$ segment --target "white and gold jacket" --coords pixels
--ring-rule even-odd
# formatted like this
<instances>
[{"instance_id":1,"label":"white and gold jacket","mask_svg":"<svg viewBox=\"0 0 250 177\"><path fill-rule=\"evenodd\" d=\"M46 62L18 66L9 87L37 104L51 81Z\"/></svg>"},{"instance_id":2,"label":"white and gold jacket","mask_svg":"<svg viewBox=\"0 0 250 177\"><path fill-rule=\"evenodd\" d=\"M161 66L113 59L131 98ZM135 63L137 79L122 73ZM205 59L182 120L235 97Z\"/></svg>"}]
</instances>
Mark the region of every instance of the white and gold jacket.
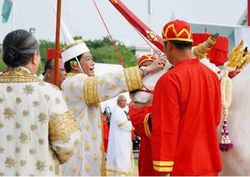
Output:
<instances>
[{"instance_id":1,"label":"white and gold jacket","mask_svg":"<svg viewBox=\"0 0 250 177\"><path fill-rule=\"evenodd\" d=\"M67 107L60 90L53 85L40 80L35 76L26 68L20 67L21 68L12 69L0 74L0 135L1 139L0 148L0 176L8 175L13 176L21 175L24 176L32 175L39 176L60 175L61 172L59 164L67 161L72 154L75 147L79 143L81 136L78 123L75 120Z\"/></svg>"},{"instance_id":2,"label":"white and gold jacket","mask_svg":"<svg viewBox=\"0 0 250 177\"><path fill-rule=\"evenodd\" d=\"M140 73L138 67L131 67L123 70L97 77L89 77L85 74L77 74L66 78L62 85L63 94L69 108L73 113L80 126L82 133L82 141L76 152L64 166L64 175L75 176L73 175L82 176L96 176L105 175L105 160L103 148L102 119L101 119L99 103L112 98L124 92L139 89L142 87L142 82Z\"/></svg>"}]
</instances>

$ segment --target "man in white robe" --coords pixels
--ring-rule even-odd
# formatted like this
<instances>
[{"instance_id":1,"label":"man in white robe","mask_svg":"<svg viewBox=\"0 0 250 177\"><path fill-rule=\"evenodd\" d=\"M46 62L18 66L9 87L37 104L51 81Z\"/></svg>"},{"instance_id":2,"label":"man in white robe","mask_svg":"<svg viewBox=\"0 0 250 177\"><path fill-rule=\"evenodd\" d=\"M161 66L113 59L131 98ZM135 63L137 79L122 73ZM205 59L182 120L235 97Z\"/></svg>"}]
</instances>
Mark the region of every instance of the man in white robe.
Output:
<instances>
[{"instance_id":1,"label":"man in white robe","mask_svg":"<svg viewBox=\"0 0 250 177\"><path fill-rule=\"evenodd\" d=\"M62 174L61 169L59 164L65 163L71 156L76 145L80 143L81 134L79 130L79 125L74 119L72 114L68 109L60 90L55 86L40 80L35 74L40 62L39 45L33 35L24 30L16 30L8 34L5 38L3 44L3 59L8 68L0 76L0 135L1 139L0 148L0 176L53 176Z\"/></svg>"},{"instance_id":2,"label":"man in white robe","mask_svg":"<svg viewBox=\"0 0 250 177\"><path fill-rule=\"evenodd\" d=\"M68 175L72 176L76 175L81 176L96 176L105 175L106 172L105 167L105 160L103 142L101 111L99 105L100 102L110 99L126 91L131 91L142 88L142 77L149 73L157 71L163 68L164 62L159 60L149 66L144 70L140 70L137 66L128 68L115 72L96 77L94 75L94 63L88 48L83 41L76 41L66 47L66 49L62 53L65 69L69 76L63 81L62 88L64 97L69 108L73 113L79 123L83 135L82 138L82 142L76 152L64 167L64 175Z\"/></svg>"},{"instance_id":3,"label":"man in white robe","mask_svg":"<svg viewBox=\"0 0 250 177\"><path fill-rule=\"evenodd\" d=\"M112 113L110 126L109 139L107 155L107 163L106 167L108 176L109 175L129 175L129 174L132 170L133 165L132 146L131 132L133 127L132 126L131 122L128 118L127 114L125 113L126 101L126 97L122 95L120 95L117 99L117 104L113 109Z\"/></svg>"}]
</instances>

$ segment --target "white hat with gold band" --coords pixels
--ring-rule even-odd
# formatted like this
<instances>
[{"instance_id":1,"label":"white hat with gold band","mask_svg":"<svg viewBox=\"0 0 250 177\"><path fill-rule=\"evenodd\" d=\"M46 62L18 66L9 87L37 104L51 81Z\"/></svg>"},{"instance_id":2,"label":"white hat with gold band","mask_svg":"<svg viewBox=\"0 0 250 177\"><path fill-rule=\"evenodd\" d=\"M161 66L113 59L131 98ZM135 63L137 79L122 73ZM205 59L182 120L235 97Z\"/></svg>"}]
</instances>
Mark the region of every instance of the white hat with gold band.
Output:
<instances>
[{"instance_id":1,"label":"white hat with gold band","mask_svg":"<svg viewBox=\"0 0 250 177\"><path fill-rule=\"evenodd\" d=\"M62 58L64 63L84 53L90 52L89 48L86 45L83 40L78 40L66 46L65 50L62 53Z\"/></svg>"}]
</instances>

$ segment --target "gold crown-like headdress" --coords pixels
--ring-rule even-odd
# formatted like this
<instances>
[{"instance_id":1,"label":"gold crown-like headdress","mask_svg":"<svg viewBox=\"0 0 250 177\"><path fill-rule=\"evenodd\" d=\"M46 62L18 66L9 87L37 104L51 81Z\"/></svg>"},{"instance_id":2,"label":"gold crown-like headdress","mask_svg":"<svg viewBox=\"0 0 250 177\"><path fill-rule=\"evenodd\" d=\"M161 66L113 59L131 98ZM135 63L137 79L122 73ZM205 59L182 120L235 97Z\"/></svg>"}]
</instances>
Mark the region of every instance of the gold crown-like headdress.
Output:
<instances>
[{"instance_id":1,"label":"gold crown-like headdress","mask_svg":"<svg viewBox=\"0 0 250 177\"><path fill-rule=\"evenodd\" d=\"M250 54L247 49L247 48L246 46L243 52L243 56L242 59L239 60L239 62L237 62L237 67L242 69L246 67L246 65L250 63Z\"/></svg>"},{"instance_id":2,"label":"gold crown-like headdress","mask_svg":"<svg viewBox=\"0 0 250 177\"><path fill-rule=\"evenodd\" d=\"M209 37L206 41L202 43L197 46L194 47L193 53L198 59L205 58L207 57L208 53L208 52L213 46L216 42L217 39L219 35L218 33L215 34Z\"/></svg>"},{"instance_id":3,"label":"gold crown-like headdress","mask_svg":"<svg viewBox=\"0 0 250 177\"><path fill-rule=\"evenodd\" d=\"M233 48L231 52L229 54L229 60L227 64L228 67L233 68L237 66L238 65L240 65L240 63L244 63L242 61L244 57L243 56L244 50L242 50L244 43L242 39L239 44Z\"/></svg>"}]
</instances>

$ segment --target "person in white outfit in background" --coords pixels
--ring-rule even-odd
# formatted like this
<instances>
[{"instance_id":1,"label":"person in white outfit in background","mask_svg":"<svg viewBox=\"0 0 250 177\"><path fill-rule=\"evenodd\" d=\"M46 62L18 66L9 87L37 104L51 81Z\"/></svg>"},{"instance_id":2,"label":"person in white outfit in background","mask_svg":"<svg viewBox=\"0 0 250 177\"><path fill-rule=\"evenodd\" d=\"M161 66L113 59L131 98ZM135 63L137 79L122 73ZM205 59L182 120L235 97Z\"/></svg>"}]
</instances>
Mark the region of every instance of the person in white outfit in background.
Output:
<instances>
[{"instance_id":1,"label":"person in white outfit in background","mask_svg":"<svg viewBox=\"0 0 250 177\"><path fill-rule=\"evenodd\" d=\"M133 165L132 147L131 132L133 128L130 120L125 111L126 107L126 98L124 95L120 95L117 99L117 105L113 108L110 126L109 140L107 154L107 164L106 168L108 176L109 175L113 175L117 176L124 175L129 175L132 169Z\"/></svg>"}]
</instances>

